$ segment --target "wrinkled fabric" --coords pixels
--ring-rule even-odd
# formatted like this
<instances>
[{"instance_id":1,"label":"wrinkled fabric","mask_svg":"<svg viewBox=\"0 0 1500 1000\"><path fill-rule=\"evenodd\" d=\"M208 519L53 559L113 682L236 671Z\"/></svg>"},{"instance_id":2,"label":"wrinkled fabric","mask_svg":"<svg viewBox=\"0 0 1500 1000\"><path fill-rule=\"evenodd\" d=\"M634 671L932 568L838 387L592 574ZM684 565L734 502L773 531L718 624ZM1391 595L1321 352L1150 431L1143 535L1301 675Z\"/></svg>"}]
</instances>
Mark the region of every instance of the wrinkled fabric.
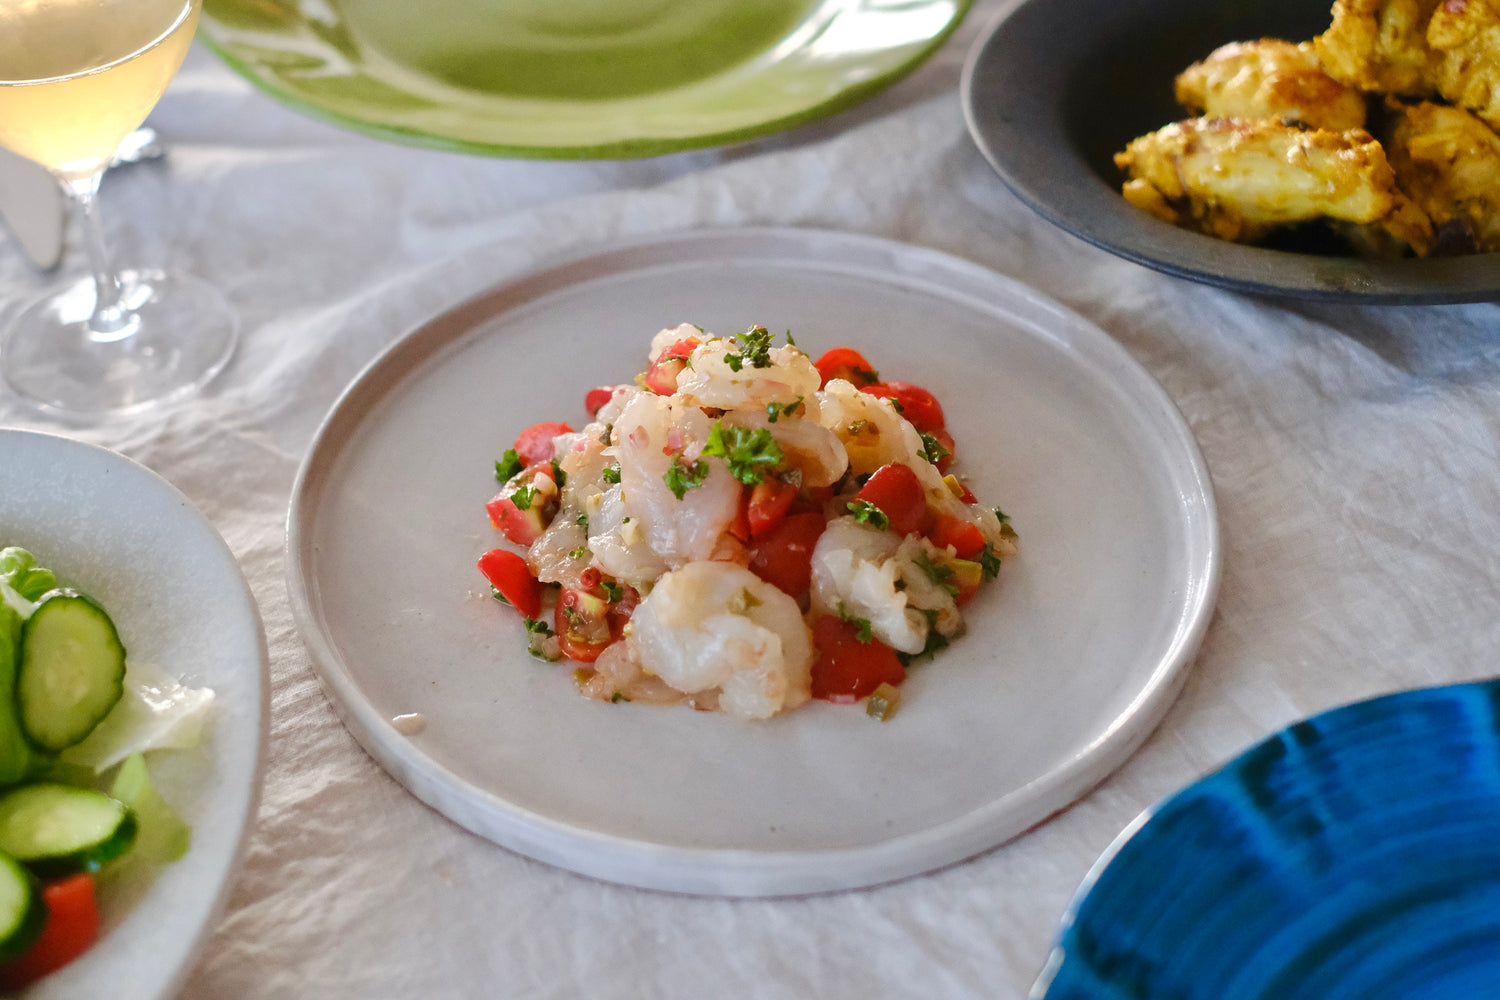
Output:
<instances>
[{"instance_id":1,"label":"wrinkled fabric","mask_svg":"<svg viewBox=\"0 0 1500 1000\"><path fill-rule=\"evenodd\" d=\"M231 366L202 398L163 413L70 428L0 397L0 422L70 433L138 459L179 487L226 538L263 613L272 662L271 738L264 796L241 877L182 994L190 1000L527 998L985 998L1025 996L1073 894L1095 860L1143 809L1290 721L1367 695L1494 675L1500 616L1500 306L1362 308L1251 298L1154 273L1058 231L1009 194L967 137L957 91L962 56L999 3L982 3L933 61L877 99L827 120L747 145L632 162L519 162L386 145L299 117L255 90L198 47L151 119L171 151L167 162L123 168L106 179L102 204L117 259L192 269L222 288L243 320L243 342ZM1186 415L1214 475L1226 567L1216 614L1184 692L1145 746L1084 800L1023 837L967 863L872 890L764 902L685 898L602 884L525 859L467 833L418 802L363 753L324 698L291 618L284 581L284 522L294 476L320 422L343 388L377 353L418 322L503 279L622 238L733 225L792 225L867 233L944 250L1028 283L1102 326L1157 378ZM50 283L0 236L0 322ZM62 270L81 275L86 265L75 243Z\"/></svg>"}]
</instances>

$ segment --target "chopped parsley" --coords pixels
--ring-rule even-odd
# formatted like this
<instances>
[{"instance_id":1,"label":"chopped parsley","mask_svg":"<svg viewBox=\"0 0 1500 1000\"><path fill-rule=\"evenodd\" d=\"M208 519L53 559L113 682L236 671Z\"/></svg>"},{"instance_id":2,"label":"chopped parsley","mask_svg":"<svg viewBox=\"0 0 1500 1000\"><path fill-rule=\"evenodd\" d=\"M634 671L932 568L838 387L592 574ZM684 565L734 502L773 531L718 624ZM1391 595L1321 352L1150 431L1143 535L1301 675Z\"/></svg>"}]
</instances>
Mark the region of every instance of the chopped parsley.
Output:
<instances>
[{"instance_id":1,"label":"chopped parsley","mask_svg":"<svg viewBox=\"0 0 1500 1000\"><path fill-rule=\"evenodd\" d=\"M500 461L495 462L495 471L496 479L502 483L507 482L520 472L523 467L516 450L512 448L507 450Z\"/></svg>"},{"instance_id":2,"label":"chopped parsley","mask_svg":"<svg viewBox=\"0 0 1500 1000\"><path fill-rule=\"evenodd\" d=\"M1004 513L1002 509L997 506L993 511L1000 523L1003 525L1008 523L1010 519L1008 515Z\"/></svg>"},{"instance_id":3,"label":"chopped parsley","mask_svg":"<svg viewBox=\"0 0 1500 1000\"><path fill-rule=\"evenodd\" d=\"M1001 565L1001 559L995 554L993 544L987 541L979 560L982 568L983 576L987 579L993 579L998 575Z\"/></svg>"},{"instance_id":4,"label":"chopped parsley","mask_svg":"<svg viewBox=\"0 0 1500 1000\"><path fill-rule=\"evenodd\" d=\"M743 333L737 334L734 338L741 347L742 353L725 355L725 359L732 371L739 372L747 361L753 368L767 368L773 364L769 356L769 351L773 337L765 327L758 325Z\"/></svg>"},{"instance_id":5,"label":"chopped parsley","mask_svg":"<svg viewBox=\"0 0 1500 1000\"><path fill-rule=\"evenodd\" d=\"M866 500L855 500L848 503L848 509L858 522L865 523L882 530L887 529L890 523L887 515L878 507Z\"/></svg>"},{"instance_id":6,"label":"chopped parsley","mask_svg":"<svg viewBox=\"0 0 1500 1000\"><path fill-rule=\"evenodd\" d=\"M915 564L922 569L931 581L939 586L951 596L956 598L959 593L959 587L949 582L955 575L954 569L946 565L933 563L926 553L916 555L914 560Z\"/></svg>"},{"instance_id":7,"label":"chopped parsley","mask_svg":"<svg viewBox=\"0 0 1500 1000\"><path fill-rule=\"evenodd\" d=\"M620 468L617 464L616 466L606 467L602 472L602 478L604 482L612 484L618 484L621 480L621 472Z\"/></svg>"},{"instance_id":8,"label":"chopped parsley","mask_svg":"<svg viewBox=\"0 0 1500 1000\"><path fill-rule=\"evenodd\" d=\"M840 602L837 609L840 619L856 626L856 640L862 643L870 643L873 639L872 622L865 618L856 618L849 613L844 603Z\"/></svg>"},{"instance_id":9,"label":"chopped parsley","mask_svg":"<svg viewBox=\"0 0 1500 1000\"><path fill-rule=\"evenodd\" d=\"M691 464L685 464L680 455L675 457L663 478L667 486L679 501L683 499L687 490L697 487L704 482L710 472L708 464L701 459Z\"/></svg>"},{"instance_id":10,"label":"chopped parsley","mask_svg":"<svg viewBox=\"0 0 1500 1000\"><path fill-rule=\"evenodd\" d=\"M788 329L785 333L785 335L788 345L792 346L796 346L795 341L793 338L792 332Z\"/></svg>"},{"instance_id":11,"label":"chopped parsley","mask_svg":"<svg viewBox=\"0 0 1500 1000\"><path fill-rule=\"evenodd\" d=\"M767 405L767 418L770 423L776 423L780 416L789 416L802 406L804 397L800 396L790 403L778 403L773 401Z\"/></svg>"},{"instance_id":12,"label":"chopped parsley","mask_svg":"<svg viewBox=\"0 0 1500 1000\"><path fill-rule=\"evenodd\" d=\"M924 447L920 453L923 458L935 465L942 459L951 455L952 451L947 448L934 436L926 432L918 431Z\"/></svg>"},{"instance_id":13,"label":"chopped parsley","mask_svg":"<svg viewBox=\"0 0 1500 1000\"><path fill-rule=\"evenodd\" d=\"M879 372L876 370L861 368L857 366L850 366L850 373L865 382L866 385L872 385L879 382Z\"/></svg>"},{"instance_id":14,"label":"chopped parsley","mask_svg":"<svg viewBox=\"0 0 1500 1000\"><path fill-rule=\"evenodd\" d=\"M496 600L503 604L510 605L509 599L496 587L492 585L491 588L491 596Z\"/></svg>"},{"instance_id":15,"label":"chopped parsley","mask_svg":"<svg viewBox=\"0 0 1500 1000\"><path fill-rule=\"evenodd\" d=\"M575 523L585 529L585 532L589 525L588 515L585 513L580 513L576 519Z\"/></svg>"},{"instance_id":16,"label":"chopped parsley","mask_svg":"<svg viewBox=\"0 0 1500 1000\"><path fill-rule=\"evenodd\" d=\"M530 509L533 503L536 491L534 486L528 484L520 487L509 497L518 511L526 511Z\"/></svg>"},{"instance_id":17,"label":"chopped parsley","mask_svg":"<svg viewBox=\"0 0 1500 1000\"><path fill-rule=\"evenodd\" d=\"M629 703L631 699L620 692L614 692L611 697L611 703L617 704L622 703Z\"/></svg>"},{"instance_id":18,"label":"chopped parsley","mask_svg":"<svg viewBox=\"0 0 1500 1000\"><path fill-rule=\"evenodd\" d=\"M551 467L553 474L553 478L558 489L561 490L565 484L566 480L566 474L562 469L558 460L554 459L551 462Z\"/></svg>"},{"instance_id":19,"label":"chopped parsley","mask_svg":"<svg viewBox=\"0 0 1500 1000\"><path fill-rule=\"evenodd\" d=\"M724 457L732 475L744 485L757 485L784 462L784 455L767 428L726 427L719 421L714 427L702 452L704 456Z\"/></svg>"},{"instance_id":20,"label":"chopped parsley","mask_svg":"<svg viewBox=\"0 0 1500 1000\"><path fill-rule=\"evenodd\" d=\"M568 553L569 559L580 559L584 557L588 554L588 550L587 545L583 545L572 550Z\"/></svg>"},{"instance_id":21,"label":"chopped parsley","mask_svg":"<svg viewBox=\"0 0 1500 1000\"><path fill-rule=\"evenodd\" d=\"M524 625L526 630L529 634L543 638L551 637L555 635L554 631L542 620L534 619L528 617L524 619Z\"/></svg>"},{"instance_id":22,"label":"chopped parsley","mask_svg":"<svg viewBox=\"0 0 1500 1000\"><path fill-rule=\"evenodd\" d=\"M606 599L611 603L617 603L624 598L624 589L622 585L612 581L602 581L600 584L604 592Z\"/></svg>"}]
</instances>

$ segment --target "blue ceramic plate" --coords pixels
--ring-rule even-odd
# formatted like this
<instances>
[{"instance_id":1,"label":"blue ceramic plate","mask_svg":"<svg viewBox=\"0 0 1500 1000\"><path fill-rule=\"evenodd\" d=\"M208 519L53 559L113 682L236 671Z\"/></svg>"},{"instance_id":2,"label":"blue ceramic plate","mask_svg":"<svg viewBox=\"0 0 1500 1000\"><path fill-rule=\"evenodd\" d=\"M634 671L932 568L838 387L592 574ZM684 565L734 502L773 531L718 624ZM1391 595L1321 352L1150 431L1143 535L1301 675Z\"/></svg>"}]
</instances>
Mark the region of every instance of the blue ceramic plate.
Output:
<instances>
[{"instance_id":1,"label":"blue ceramic plate","mask_svg":"<svg viewBox=\"0 0 1500 1000\"><path fill-rule=\"evenodd\" d=\"M1032 997L1053 1000L1466 1000L1500 997L1500 681L1410 691L1340 708L1292 726L1150 811L1117 841L1086 881Z\"/></svg>"}]
</instances>

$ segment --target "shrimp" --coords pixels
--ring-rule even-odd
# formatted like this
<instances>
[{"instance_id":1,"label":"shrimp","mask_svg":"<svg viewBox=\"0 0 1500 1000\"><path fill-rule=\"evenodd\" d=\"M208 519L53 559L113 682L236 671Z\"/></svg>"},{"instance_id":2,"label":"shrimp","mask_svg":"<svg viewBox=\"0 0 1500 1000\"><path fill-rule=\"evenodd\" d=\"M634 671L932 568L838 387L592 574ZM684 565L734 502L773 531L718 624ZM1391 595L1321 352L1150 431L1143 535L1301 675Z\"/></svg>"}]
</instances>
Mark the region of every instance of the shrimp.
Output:
<instances>
[{"instance_id":1,"label":"shrimp","mask_svg":"<svg viewBox=\"0 0 1500 1000\"><path fill-rule=\"evenodd\" d=\"M703 479L677 497L665 479L675 464L694 467L710 432L709 418L699 409L673 398L640 393L627 403L614 423L611 446L604 451L619 461L619 483L602 493L592 509L584 508L589 517L589 543L600 569L633 584L648 583L656 573L710 557L738 512L742 489L722 462L706 463Z\"/></svg>"},{"instance_id":2,"label":"shrimp","mask_svg":"<svg viewBox=\"0 0 1500 1000\"><path fill-rule=\"evenodd\" d=\"M963 502L936 466L927 459L923 437L910 422L901 417L889 401L860 391L844 379L831 379L819 394L821 406L819 422L839 437L848 455L849 468L858 475L870 474L887 464L897 463L907 465L916 475L932 511L975 524L1001 557L1014 555L1013 535L1005 531L994 511Z\"/></svg>"},{"instance_id":3,"label":"shrimp","mask_svg":"<svg viewBox=\"0 0 1500 1000\"><path fill-rule=\"evenodd\" d=\"M631 654L671 687L690 694L718 690L720 710L742 718L764 718L800 705L810 698L810 672L814 654L809 633L795 600L743 567L729 562L691 562L662 576L633 614L628 641Z\"/></svg>"},{"instance_id":4,"label":"shrimp","mask_svg":"<svg viewBox=\"0 0 1500 1000\"><path fill-rule=\"evenodd\" d=\"M692 405L725 410L756 410L764 412L770 403L785 407L797 402L806 416L816 417L817 393L822 379L811 359L796 347L786 346L769 349L766 355L769 365L760 368L744 359L744 347L733 338L712 337L692 351L689 366L677 376L677 395ZM730 360L731 356L739 358L737 371Z\"/></svg>"},{"instance_id":5,"label":"shrimp","mask_svg":"<svg viewBox=\"0 0 1500 1000\"><path fill-rule=\"evenodd\" d=\"M930 626L920 609L910 606L908 596L899 586L901 565L894 557L903 540L898 535L860 523L850 516L831 520L815 546L812 557L812 608L821 613L868 620L874 636L893 649L914 654L924 651Z\"/></svg>"}]
</instances>

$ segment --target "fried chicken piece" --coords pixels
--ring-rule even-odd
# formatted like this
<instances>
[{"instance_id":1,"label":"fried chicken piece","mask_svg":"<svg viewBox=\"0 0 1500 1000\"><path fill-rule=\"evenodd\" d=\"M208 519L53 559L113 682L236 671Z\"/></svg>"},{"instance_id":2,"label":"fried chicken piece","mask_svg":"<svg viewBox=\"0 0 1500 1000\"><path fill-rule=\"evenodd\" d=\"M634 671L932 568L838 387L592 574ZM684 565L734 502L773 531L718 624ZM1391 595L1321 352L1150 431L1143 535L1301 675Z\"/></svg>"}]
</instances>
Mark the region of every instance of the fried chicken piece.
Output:
<instances>
[{"instance_id":1,"label":"fried chicken piece","mask_svg":"<svg viewBox=\"0 0 1500 1000\"><path fill-rule=\"evenodd\" d=\"M1395 177L1380 145L1363 129L1340 132L1301 129L1271 121L1199 118L1176 123L1138 138L1114 158L1117 166L1130 177L1122 189L1127 201L1169 222L1236 242L1255 242L1282 226L1323 219L1382 224L1406 214Z\"/></svg>"},{"instance_id":2,"label":"fried chicken piece","mask_svg":"<svg viewBox=\"0 0 1500 1000\"><path fill-rule=\"evenodd\" d=\"M1402 190L1429 216L1435 228L1441 252L1500 252L1500 136L1473 114L1463 109L1427 102L1412 107L1393 106L1394 125L1384 145Z\"/></svg>"},{"instance_id":3,"label":"fried chicken piece","mask_svg":"<svg viewBox=\"0 0 1500 1000\"><path fill-rule=\"evenodd\" d=\"M1364 128L1366 113L1365 97L1357 90L1337 81L1324 72L1312 44L1270 39L1226 44L1178 75L1175 82L1176 99L1192 113L1209 117L1267 119L1336 131Z\"/></svg>"},{"instance_id":4,"label":"fried chicken piece","mask_svg":"<svg viewBox=\"0 0 1500 1000\"><path fill-rule=\"evenodd\" d=\"M1426 32L1426 41L1437 56L1436 64L1429 69L1429 79L1443 97L1474 112L1492 127L1500 129L1500 0L1443 0L1432 16Z\"/></svg>"},{"instance_id":5,"label":"fried chicken piece","mask_svg":"<svg viewBox=\"0 0 1500 1000\"><path fill-rule=\"evenodd\" d=\"M1433 80L1440 56L1429 47L1427 36L1429 22L1441 0L1335 0L1331 27L1312 42L1325 71L1336 80L1364 91L1402 94L1409 96L1431 96L1435 91Z\"/></svg>"}]
</instances>

